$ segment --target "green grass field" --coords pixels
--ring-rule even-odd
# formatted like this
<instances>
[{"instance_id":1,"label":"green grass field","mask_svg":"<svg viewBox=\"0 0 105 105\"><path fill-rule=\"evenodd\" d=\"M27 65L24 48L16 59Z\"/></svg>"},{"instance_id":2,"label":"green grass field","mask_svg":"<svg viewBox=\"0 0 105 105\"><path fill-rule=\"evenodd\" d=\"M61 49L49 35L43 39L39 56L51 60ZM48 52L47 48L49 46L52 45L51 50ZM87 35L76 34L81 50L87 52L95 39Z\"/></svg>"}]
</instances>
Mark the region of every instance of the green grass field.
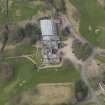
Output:
<instances>
[{"instance_id":1,"label":"green grass field","mask_svg":"<svg viewBox=\"0 0 105 105\"><path fill-rule=\"evenodd\" d=\"M105 105L105 96L102 94L98 96L99 100L101 101L103 105Z\"/></svg>"},{"instance_id":2,"label":"green grass field","mask_svg":"<svg viewBox=\"0 0 105 105\"><path fill-rule=\"evenodd\" d=\"M98 60L103 63L105 63L105 56L104 55L102 56L101 54L100 56L96 56L96 60Z\"/></svg>"},{"instance_id":3,"label":"green grass field","mask_svg":"<svg viewBox=\"0 0 105 105\"><path fill-rule=\"evenodd\" d=\"M36 5L31 3L30 1L26 0L27 1L19 0L15 0L12 5L11 10L11 14L15 22L16 21L28 20L26 19L30 20L33 18L31 17L37 14L38 14L39 11L43 11L47 9L46 8L44 4L45 3L41 3L37 4ZM16 13L17 10L18 13Z\"/></svg>"},{"instance_id":4,"label":"green grass field","mask_svg":"<svg viewBox=\"0 0 105 105\"><path fill-rule=\"evenodd\" d=\"M37 16L39 12L46 13L44 12L49 11L46 7L46 3L45 5L44 1L38 1L34 2L27 0L9 0L9 18L10 22L14 23L23 22L21 21L31 20L34 15L34 19L35 17L39 17ZM5 1L0 0L0 24L4 24L6 19L5 11L6 9L6 5Z\"/></svg>"},{"instance_id":5,"label":"green grass field","mask_svg":"<svg viewBox=\"0 0 105 105\"><path fill-rule=\"evenodd\" d=\"M30 44L17 44L19 45L15 45L17 46L12 49L5 49L4 53L5 57L13 57L17 56L26 55L33 54L36 50L37 49Z\"/></svg>"},{"instance_id":6,"label":"green grass field","mask_svg":"<svg viewBox=\"0 0 105 105\"><path fill-rule=\"evenodd\" d=\"M14 60L9 60L7 61L15 66L13 66L14 68L14 76L12 80L6 83L3 83L1 79L0 82L0 105L4 105L7 102L11 100L11 98L15 95L13 94L18 94L27 90L31 89L37 85L37 84L42 83L54 83L71 82L73 83L80 78L80 74L79 70L69 68L65 68L61 67L63 68L49 69L41 70L38 72L35 68L33 64L29 61L25 59L16 59ZM25 83L22 82L25 81Z\"/></svg>"},{"instance_id":7,"label":"green grass field","mask_svg":"<svg viewBox=\"0 0 105 105\"><path fill-rule=\"evenodd\" d=\"M77 8L80 13L80 33L94 45L104 48L105 48L105 9L102 7L101 6L97 1L98 0L69 0L72 1L73 5Z\"/></svg>"}]
</instances>

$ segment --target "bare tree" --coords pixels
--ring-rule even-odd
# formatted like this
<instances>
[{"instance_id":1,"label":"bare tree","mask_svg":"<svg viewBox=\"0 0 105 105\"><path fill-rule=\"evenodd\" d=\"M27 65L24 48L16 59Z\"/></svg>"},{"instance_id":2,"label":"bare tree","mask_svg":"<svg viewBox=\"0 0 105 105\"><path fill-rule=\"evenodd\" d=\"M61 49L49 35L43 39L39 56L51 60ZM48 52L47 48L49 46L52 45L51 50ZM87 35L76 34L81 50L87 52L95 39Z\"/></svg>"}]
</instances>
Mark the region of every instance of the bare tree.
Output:
<instances>
[{"instance_id":1,"label":"bare tree","mask_svg":"<svg viewBox=\"0 0 105 105\"><path fill-rule=\"evenodd\" d=\"M6 18L4 26L4 30L3 34L4 38L3 45L1 48L1 54L3 52L6 46L8 40L9 30L9 7L8 9L9 5L8 7L9 1L10 0L6 0L6 5L5 18Z\"/></svg>"}]
</instances>

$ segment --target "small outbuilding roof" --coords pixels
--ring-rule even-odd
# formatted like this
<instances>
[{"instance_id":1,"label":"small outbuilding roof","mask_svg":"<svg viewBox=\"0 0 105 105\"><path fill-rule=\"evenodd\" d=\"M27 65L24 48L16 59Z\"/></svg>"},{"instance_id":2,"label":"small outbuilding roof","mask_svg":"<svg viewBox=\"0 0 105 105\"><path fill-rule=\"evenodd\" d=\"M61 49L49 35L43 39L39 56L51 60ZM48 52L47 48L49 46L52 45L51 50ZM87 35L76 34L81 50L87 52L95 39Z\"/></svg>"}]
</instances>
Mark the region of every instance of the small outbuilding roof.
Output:
<instances>
[{"instance_id":1,"label":"small outbuilding roof","mask_svg":"<svg viewBox=\"0 0 105 105\"><path fill-rule=\"evenodd\" d=\"M54 21L55 20L49 19L44 19L46 20L42 20L40 21L41 27L42 36L52 36L50 35L54 36L52 35L57 35L56 24Z\"/></svg>"}]
</instances>

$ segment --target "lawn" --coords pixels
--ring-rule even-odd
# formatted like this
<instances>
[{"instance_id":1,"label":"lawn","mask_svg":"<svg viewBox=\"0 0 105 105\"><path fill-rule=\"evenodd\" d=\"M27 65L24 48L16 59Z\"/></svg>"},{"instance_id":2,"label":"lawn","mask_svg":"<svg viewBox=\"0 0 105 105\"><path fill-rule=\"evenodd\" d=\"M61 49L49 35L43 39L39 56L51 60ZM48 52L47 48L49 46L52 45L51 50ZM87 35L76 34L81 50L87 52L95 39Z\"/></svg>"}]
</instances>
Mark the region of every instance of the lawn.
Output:
<instances>
[{"instance_id":1,"label":"lawn","mask_svg":"<svg viewBox=\"0 0 105 105\"><path fill-rule=\"evenodd\" d=\"M105 105L105 95L102 94L98 96L99 99L102 103L102 105Z\"/></svg>"},{"instance_id":2,"label":"lawn","mask_svg":"<svg viewBox=\"0 0 105 105\"><path fill-rule=\"evenodd\" d=\"M102 56L101 54L100 56L95 56L97 57L95 58L103 63L105 63L105 56L104 55Z\"/></svg>"},{"instance_id":3,"label":"lawn","mask_svg":"<svg viewBox=\"0 0 105 105\"><path fill-rule=\"evenodd\" d=\"M24 55L29 57L32 58L36 63L38 67L42 62L41 59L42 59L42 55L41 51L42 51L39 47L38 49L34 46L30 44L17 44L19 45L15 45L17 46L12 49L5 49L3 55L4 53L5 59L14 59L19 58L19 57ZM23 58L22 56L20 59Z\"/></svg>"},{"instance_id":4,"label":"lawn","mask_svg":"<svg viewBox=\"0 0 105 105\"><path fill-rule=\"evenodd\" d=\"M20 44L22 43L18 44L17 43L16 47L15 47L12 49L5 49L4 53L5 57L13 57L17 56L26 55L33 54L36 50L37 49L30 44Z\"/></svg>"},{"instance_id":5,"label":"lawn","mask_svg":"<svg viewBox=\"0 0 105 105\"><path fill-rule=\"evenodd\" d=\"M23 92L24 91L31 89L35 86L40 83L54 83L71 82L73 83L80 78L80 74L78 70L69 68L57 68L39 70L39 72L35 69L34 65L29 61L25 59L17 59L13 60L8 60L6 61L12 64L13 64L14 70L14 76L12 80L6 83L2 83L1 81L0 88L0 105L4 105L6 102L10 101L10 100L12 96L13 98L14 94L18 94Z\"/></svg>"},{"instance_id":6,"label":"lawn","mask_svg":"<svg viewBox=\"0 0 105 105\"><path fill-rule=\"evenodd\" d=\"M69 69L63 68L55 68L45 69L39 70L39 72L35 69L33 64L29 61L24 59L21 59L20 62L16 61L16 60L11 63L14 63L15 73L16 71L15 76L18 78L15 78L20 80L18 81L26 80L27 82L27 83L26 87L22 86L24 87L20 87L20 89L25 88L27 88L34 84L34 85L40 83L50 83L65 82L73 82L78 79L79 79L79 71L76 71L78 70L67 68Z\"/></svg>"},{"instance_id":7,"label":"lawn","mask_svg":"<svg viewBox=\"0 0 105 105\"><path fill-rule=\"evenodd\" d=\"M4 7L6 5L4 5L3 1L0 0L0 24L1 24L5 23L6 17L5 18Z\"/></svg>"},{"instance_id":8,"label":"lawn","mask_svg":"<svg viewBox=\"0 0 105 105\"><path fill-rule=\"evenodd\" d=\"M34 4L36 3L31 3L30 1L26 0L27 1L21 0L17 0L13 1L13 3L11 9L11 15L12 15L14 20L17 21L27 20L31 20L33 18L31 17L37 14L38 14L39 11L45 11L46 9L46 8L43 2L41 2L37 4L38 3Z\"/></svg>"},{"instance_id":9,"label":"lawn","mask_svg":"<svg viewBox=\"0 0 105 105\"><path fill-rule=\"evenodd\" d=\"M38 17L37 14L38 16L39 12L45 13L49 11L46 6L45 2L43 1L36 1L22 0L9 0L9 19L12 23L16 23L29 20L32 20L33 15L34 17ZM4 10L6 9L6 2L4 0L0 0L0 24L4 24L6 19L5 12Z\"/></svg>"},{"instance_id":10,"label":"lawn","mask_svg":"<svg viewBox=\"0 0 105 105\"><path fill-rule=\"evenodd\" d=\"M101 7L101 5L96 1L98 0L70 0L73 4L78 10L80 13L80 31L81 35L85 37L88 40L94 45L98 46L102 48L105 48L105 9Z\"/></svg>"}]
</instances>

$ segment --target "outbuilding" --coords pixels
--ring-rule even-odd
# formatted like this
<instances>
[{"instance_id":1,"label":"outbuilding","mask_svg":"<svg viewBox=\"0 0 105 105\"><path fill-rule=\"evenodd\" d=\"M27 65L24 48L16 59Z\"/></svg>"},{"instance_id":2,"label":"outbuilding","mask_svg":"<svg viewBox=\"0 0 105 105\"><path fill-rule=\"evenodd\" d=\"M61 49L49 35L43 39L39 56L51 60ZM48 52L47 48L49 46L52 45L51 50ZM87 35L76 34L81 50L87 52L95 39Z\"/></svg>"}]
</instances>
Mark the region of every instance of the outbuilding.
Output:
<instances>
[{"instance_id":1,"label":"outbuilding","mask_svg":"<svg viewBox=\"0 0 105 105\"><path fill-rule=\"evenodd\" d=\"M53 19L45 19L47 20L42 20L40 21L41 27L42 37L43 41L50 41L59 40L57 34L57 25Z\"/></svg>"},{"instance_id":2,"label":"outbuilding","mask_svg":"<svg viewBox=\"0 0 105 105\"><path fill-rule=\"evenodd\" d=\"M44 20L40 20L41 30L42 36L43 48L42 52L43 50L42 55L43 53L43 58L44 60L43 61L47 63L54 63L52 62L56 63L56 60L58 63L59 59L59 58L57 54L58 47L59 39L57 31L57 26L56 22L52 19L42 19ZM54 52L55 50L56 52L57 53Z\"/></svg>"}]
</instances>

